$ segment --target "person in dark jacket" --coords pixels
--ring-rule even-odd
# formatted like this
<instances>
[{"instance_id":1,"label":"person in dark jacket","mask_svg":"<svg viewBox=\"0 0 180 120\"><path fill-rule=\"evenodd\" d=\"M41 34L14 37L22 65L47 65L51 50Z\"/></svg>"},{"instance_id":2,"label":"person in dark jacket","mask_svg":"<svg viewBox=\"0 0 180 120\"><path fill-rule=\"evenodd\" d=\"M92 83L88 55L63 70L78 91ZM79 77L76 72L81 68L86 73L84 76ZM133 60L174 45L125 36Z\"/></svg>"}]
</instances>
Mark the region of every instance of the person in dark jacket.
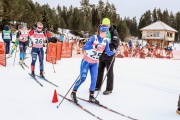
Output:
<instances>
[{"instance_id":1,"label":"person in dark jacket","mask_svg":"<svg viewBox=\"0 0 180 120\"><path fill-rule=\"evenodd\" d=\"M4 28L3 32L2 33L2 38L5 43L6 43L6 54L9 54L10 50L10 44L12 40L12 34L10 30L10 28L7 24Z\"/></svg>"},{"instance_id":2,"label":"person in dark jacket","mask_svg":"<svg viewBox=\"0 0 180 120\"><path fill-rule=\"evenodd\" d=\"M180 94L179 96L178 107L176 112L180 115Z\"/></svg>"},{"instance_id":3,"label":"person in dark jacket","mask_svg":"<svg viewBox=\"0 0 180 120\"><path fill-rule=\"evenodd\" d=\"M94 90L99 91L101 89L104 73L105 67L108 71L109 68L109 70L107 74L107 84L106 89L103 93L104 95L108 95L108 94L112 93L114 80L114 74L113 70L115 59L115 55L111 56L108 56L105 51L104 51L100 57L99 60L98 75L96 85L96 89ZM119 36L116 29L116 26L112 25L110 25L110 20L108 18L104 18L102 22L102 25L108 25L109 27L109 32L107 38L107 39L109 43L110 50L116 50L118 48L120 40Z\"/></svg>"}]
</instances>

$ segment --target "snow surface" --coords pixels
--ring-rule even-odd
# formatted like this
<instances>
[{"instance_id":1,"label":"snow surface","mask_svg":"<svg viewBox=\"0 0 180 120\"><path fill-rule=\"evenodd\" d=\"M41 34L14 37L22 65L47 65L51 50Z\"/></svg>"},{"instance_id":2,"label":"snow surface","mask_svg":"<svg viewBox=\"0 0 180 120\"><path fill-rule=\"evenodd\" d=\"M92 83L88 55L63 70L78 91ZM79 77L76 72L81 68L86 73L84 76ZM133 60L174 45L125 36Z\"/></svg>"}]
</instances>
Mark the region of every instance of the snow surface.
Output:
<instances>
[{"instance_id":1,"label":"snow surface","mask_svg":"<svg viewBox=\"0 0 180 120\"><path fill-rule=\"evenodd\" d=\"M149 59L127 58L121 59L117 58L114 67L114 89L112 94L106 96L101 93L105 90L106 82L103 85L102 90L97 98L102 104L125 115L142 120L179 120L180 116L176 114L178 98L180 91L180 60L158 59ZM39 81L45 86L43 87L40 86L28 75L29 69L24 70L19 66L18 61L19 52L17 56L14 67L13 64L14 57L7 60L7 67L0 66L0 120L73 120L94 120L96 119L65 99L58 109L56 107L63 98L58 97L59 103L51 103L54 91L56 89L58 93L65 95L73 83L79 75L81 58L63 58L54 65L56 73L53 72L52 64L45 62L45 77L59 86L59 89L42 80ZM80 104L93 113L105 120L127 120L129 119L108 111L95 105L79 100ZM77 96L83 98L88 99L89 94L88 91L90 84L90 75L88 74L86 81L82 84L77 93ZM39 60L36 63L36 73L39 74ZM31 60L29 57L25 62L30 66ZM70 99L70 93L66 96ZM30 54L27 55L30 57Z\"/></svg>"}]
</instances>

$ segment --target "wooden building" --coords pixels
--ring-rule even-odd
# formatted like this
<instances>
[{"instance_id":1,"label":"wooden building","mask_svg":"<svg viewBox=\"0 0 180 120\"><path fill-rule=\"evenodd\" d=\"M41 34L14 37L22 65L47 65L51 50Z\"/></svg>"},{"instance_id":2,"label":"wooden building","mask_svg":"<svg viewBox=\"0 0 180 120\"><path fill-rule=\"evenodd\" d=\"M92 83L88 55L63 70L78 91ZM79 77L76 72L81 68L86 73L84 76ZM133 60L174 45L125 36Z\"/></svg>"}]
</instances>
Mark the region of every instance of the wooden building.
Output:
<instances>
[{"instance_id":1,"label":"wooden building","mask_svg":"<svg viewBox=\"0 0 180 120\"><path fill-rule=\"evenodd\" d=\"M170 42L174 42L175 37L175 33L178 32L178 31L164 23L165 22L159 21L157 21L139 30L143 31L142 32L142 40L148 41L147 42L152 48L152 46L156 46L158 48L164 48L168 46Z\"/></svg>"}]
</instances>

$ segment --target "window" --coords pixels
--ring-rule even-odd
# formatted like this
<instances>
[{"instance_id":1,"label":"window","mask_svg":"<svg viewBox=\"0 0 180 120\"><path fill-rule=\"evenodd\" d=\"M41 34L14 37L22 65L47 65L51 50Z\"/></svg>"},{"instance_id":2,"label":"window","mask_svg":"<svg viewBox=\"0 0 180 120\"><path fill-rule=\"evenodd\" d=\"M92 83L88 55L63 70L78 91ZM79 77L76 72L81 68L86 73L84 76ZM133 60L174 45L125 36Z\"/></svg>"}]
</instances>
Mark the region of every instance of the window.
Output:
<instances>
[{"instance_id":1,"label":"window","mask_svg":"<svg viewBox=\"0 0 180 120\"><path fill-rule=\"evenodd\" d=\"M173 33L167 32L167 37L173 38L171 37L173 37Z\"/></svg>"},{"instance_id":2,"label":"window","mask_svg":"<svg viewBox=\"0 0 180 120\"><path fill-rule=\"evenodd\" d=\"M172 34L171 32L169 37L172 38Z\"/></svg>"},{"instance_id":3,"label":"window","mask_svg":"<svg viewBox=\"0 0 180 120\"><path fill-rule=\"evenodd\" d=\"M147 32L147 37L153 37L153 32Z\"/></svg>"},{"instance_id":4,"label":"window","mask_svg":"<svg viewBox=\"0 0 180 120\"><path fill-rule=\"evenodd\" d=\"M154 37L159 37L159 32L154 32Z\"/></svg>"},{"instance_id":5,"label":"window","mask_svg":"<svg viewBox=\"0 0 180 120\"><path fill-rule=\"evenodd\" d=\"M147 32L147 37L159 37L160 36L160 32L156 32L158 31L154 32Z\"/></svg>"}]
</instances>

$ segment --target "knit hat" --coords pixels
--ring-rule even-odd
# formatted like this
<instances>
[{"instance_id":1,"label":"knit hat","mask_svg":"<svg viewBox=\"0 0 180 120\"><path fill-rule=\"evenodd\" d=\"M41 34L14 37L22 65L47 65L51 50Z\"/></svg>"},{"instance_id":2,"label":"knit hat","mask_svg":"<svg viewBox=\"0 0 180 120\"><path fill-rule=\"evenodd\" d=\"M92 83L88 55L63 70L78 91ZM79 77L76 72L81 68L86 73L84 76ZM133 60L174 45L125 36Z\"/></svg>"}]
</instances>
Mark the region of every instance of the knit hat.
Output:
<instances>
[{"instance_id":1,"label":"knit hat","mask_svg":"<svg viewBox=\"0 0 180 120\"><path fill-rule=\"evenodd\" d=\"M108 18L104 18L102 21L102 24L105 25L110 25L110 20Z\"/></svg>"},{"instance_id":2,"label":"knit hat","mask_svg":"<svg viewBox=\"0 0 180 120\"><path fill-rule=\"evenodd\" d=\"M9 25L5 25L4 30L8 31L10 29Z\"/></svg>"}]
</instances>

